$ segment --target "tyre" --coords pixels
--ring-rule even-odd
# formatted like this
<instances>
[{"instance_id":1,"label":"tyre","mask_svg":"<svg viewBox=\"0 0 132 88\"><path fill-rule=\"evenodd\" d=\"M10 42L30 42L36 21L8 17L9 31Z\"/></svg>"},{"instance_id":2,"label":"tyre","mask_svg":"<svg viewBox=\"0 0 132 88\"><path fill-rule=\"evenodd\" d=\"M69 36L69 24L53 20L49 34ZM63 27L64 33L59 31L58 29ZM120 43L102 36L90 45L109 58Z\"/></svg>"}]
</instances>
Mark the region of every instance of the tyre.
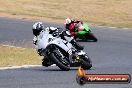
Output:
<instances>
[{"instance_id":1,"label":"tyre","mask_svg":"<svg viewBox=\"0 0 132 88\"><path fill-rule=\"evenodd\" d=\"M92 34L94 33L89 33L87 34L86 35L86 39L91 40L94 42L97 42L99 40Z\"/></svg>"},{"instance_id":2,"label":"tyre","mask_svg":"<svg viewBox=\"0 0 132 88\"><path fill-rule=\"evenodd\" d=\"M50 57L52 60L61 70L66 71L70 70L70 65L68 61L64 58L59 57L59 55L55 52L54 52L50 54Z\"/></svg>"},{"instance_id":3,"label":"tyre","mask_svg":"<svg viewBox=\"0 0 132 88\"><path fill-rule=\"evenodd\" d=\"M90 69L92 66L92 61L91 60L88 56L84 55L86 56L82 56L81 59L81 67L86 70L86 69Z\"/></svg>"}]
</instances>

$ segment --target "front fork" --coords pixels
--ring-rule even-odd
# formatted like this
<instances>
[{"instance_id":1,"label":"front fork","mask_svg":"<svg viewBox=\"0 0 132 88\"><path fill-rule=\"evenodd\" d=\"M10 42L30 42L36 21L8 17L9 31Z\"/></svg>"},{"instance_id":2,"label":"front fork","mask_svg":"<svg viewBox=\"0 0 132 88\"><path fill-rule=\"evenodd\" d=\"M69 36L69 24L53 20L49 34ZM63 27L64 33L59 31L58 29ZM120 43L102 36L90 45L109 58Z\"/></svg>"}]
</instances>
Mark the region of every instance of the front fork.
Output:
<instances>
[{"instance_id":1,"label":"front fork","mask_svg":"<svg viewBox=\"0 0 132 88\"><path fill-rule=\"evenodd\" d=\"M85 52L81 50L82 51L77 52L76 56L76 60L79 61L81 61L81 56L85 56L87 54Z\"/></svg>"}]
</instances>

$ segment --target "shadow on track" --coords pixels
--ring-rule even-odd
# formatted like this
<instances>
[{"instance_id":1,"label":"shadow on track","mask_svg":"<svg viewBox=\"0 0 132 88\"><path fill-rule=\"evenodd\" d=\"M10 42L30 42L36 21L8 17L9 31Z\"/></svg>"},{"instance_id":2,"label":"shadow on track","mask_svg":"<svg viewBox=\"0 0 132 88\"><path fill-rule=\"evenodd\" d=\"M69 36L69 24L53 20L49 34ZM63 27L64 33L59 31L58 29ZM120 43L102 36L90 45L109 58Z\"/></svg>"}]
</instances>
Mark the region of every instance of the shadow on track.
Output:
<instances>
[{"instance_id":1,"label":"shadow on track","mask_svg":"<svg viewBox=\"0 0 132 88\"><path fill-rule=\"evenodd\" d=\"M64 71L58 68L49 68L45 67L47 68L44 67L42 68L30 68L26 69L28 68L24 69L25 70L38 71L52 71L50 72L54 71L58 71L63 72L61 71L65 72L69 72L68 71ZM77 68L72 68L74 69L68 70L71 71L77 71Z\"/></svg>"},{"instance_id":2,"label":"shadow on track","mask_svg":"<svg viewBox=\"0 0 132 88\"><path fill-rule=\"evenodd\" d=\"M55 68L53 67L33 67L31 68L21 68L22 70L33 71L39 71L46 72L44 71L48 72L47 71L53 72L57 72L55 71L60 72L58 71L63 72L76 71L79 69L76 67L72 68L68 71L64 71L56 67ZM90 70L92 70L91 68Z\"/></svg>"},{"instance_id":3,"label":"shadow on track","mask_svg":"<svg viewBox=\"0 0 132 88\"><path fill-rule=\"evenodd\" d=\"M75 40L78 42L93 42L95 41L89 40Z\"/></svg>"},{"instance_id":4,"label":"shadow on track","mask_svg":"<svg viewBox=\"0 0 132 88\"><path fill-rule=\"evenodd\" d=\"M44 71L56 72L60 72L58 71L63 72L76 71L78 70L78 67L73 67L68 71L64 71L60 69L57 67L45 67L41 66L43 67L38 67L24 68L19 69L21 70L34 71L39 71L46 72ZM94 69L90 69L88 70L92 70Z\"/></svg>"}]
</instances>

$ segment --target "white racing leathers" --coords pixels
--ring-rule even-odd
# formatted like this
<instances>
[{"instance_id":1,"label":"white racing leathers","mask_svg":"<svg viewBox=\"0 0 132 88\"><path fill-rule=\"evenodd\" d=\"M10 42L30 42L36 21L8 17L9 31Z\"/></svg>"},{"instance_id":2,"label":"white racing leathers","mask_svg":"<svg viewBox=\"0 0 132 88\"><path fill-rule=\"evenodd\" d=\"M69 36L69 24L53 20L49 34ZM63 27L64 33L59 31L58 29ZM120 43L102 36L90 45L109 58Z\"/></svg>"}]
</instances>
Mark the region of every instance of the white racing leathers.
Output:
<instances>
[{"instance_id":1,"label":"white racing leathers","mask_svg":"<svg viewBox=\"0 0 132 88\"><path fill-rule=\"evenodd\" d=\"M68 51L71 47L72 49L72 45L65 40L64 40L59 37L53 37L51 33L50 35L48 31L41 31L39 36L37 38L37 45L38 47L36 48L40 49L44 49L48 46L47 45L51 44L55 44L60 47L66 51ZM64 44L67 43L66 45Z\"/></svg>"},{"instance_id":2,"label":"white racing leathers","mask_svg":"<svg viewBox=\"0 0 132 88\"><path fill-rule=\"evenodd\" d=\"M42 30L39 35L40 36L35 37L37 38L36 48L39 49L46 49L47 46L53 44L61 48L67 52L69 53L69 59L72 58L72 48L73 48L72 44L67 41L62 39L58 36L59 37L53 37L52 34L49 34L49 31L44 31Z\"/></svg>"}]
</instances>

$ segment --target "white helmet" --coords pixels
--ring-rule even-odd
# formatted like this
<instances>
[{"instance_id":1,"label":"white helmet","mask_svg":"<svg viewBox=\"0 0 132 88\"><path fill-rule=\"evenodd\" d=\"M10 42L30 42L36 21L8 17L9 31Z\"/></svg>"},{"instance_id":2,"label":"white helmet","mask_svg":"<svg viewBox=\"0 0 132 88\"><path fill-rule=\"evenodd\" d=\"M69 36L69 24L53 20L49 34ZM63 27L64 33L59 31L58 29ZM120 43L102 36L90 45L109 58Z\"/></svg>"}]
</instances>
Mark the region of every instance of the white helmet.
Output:
<instances>
[{"instance_id":1,"label":"white helmet","mask_svg":"<svg viewBox=\"0 0 132 88\"><path fill-rule=\"evenodd\" d=\"M63 24L67 24L71 23L71 19L67 18L66 20L65 18L65 23Z\"/></svg>"},{"instance_id":2,"label":"white helmet","mask_svg":"<svg viewBox=\"0 0 132 88\"><path fill-rule=\"evenodd\" d=\"M43 29L44 26L43 26L42 22L37 22L33 25L33 29L38 29L36 30Z\"/></svg>"},{"instance_id":3,"label":"white helmet","mask_svg":"<svg viewBox=\"0 0 132 88\"><path fill-rule=\"evenodd\" d=\"M32 30L34 35L36 36L39 35L40 31L44 29L44 27L42 23L43 22L36 22L33 26Z\"/></svg>"}]
</instances>

